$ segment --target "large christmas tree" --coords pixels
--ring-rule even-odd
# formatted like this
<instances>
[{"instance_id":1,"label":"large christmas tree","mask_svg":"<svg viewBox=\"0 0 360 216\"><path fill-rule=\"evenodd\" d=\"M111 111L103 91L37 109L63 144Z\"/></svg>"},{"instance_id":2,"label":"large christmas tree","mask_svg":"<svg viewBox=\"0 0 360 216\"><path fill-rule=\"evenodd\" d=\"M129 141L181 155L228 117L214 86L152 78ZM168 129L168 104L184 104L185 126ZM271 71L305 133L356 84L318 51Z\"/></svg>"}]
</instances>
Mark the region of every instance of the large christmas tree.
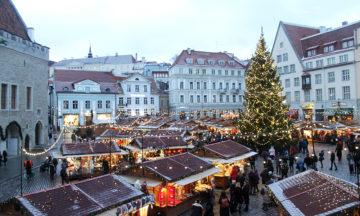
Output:
<instances>
[{"instance_id":1,"label":"large christmas tree","mask_svg":"<svg viewBox=\"0 0 360 216\"><path fill-rule=\"evenodd\" d=\"M288 106L283 103L285 97L281 95L282 90L277 71L270 53L266 48L266 44L263 36L261 36L255 53L252 58L249 68L246 74L246 91L244 97L245 100L244 105L246 109L246 113L240 112L240 119L238 122L238 130L241 138L246 140L249 145L257 145L258 148L267 148L272 145L278 146L290 141L291 136L292 126L287 115L288 110Z\"/></svg>"}]
</instances>

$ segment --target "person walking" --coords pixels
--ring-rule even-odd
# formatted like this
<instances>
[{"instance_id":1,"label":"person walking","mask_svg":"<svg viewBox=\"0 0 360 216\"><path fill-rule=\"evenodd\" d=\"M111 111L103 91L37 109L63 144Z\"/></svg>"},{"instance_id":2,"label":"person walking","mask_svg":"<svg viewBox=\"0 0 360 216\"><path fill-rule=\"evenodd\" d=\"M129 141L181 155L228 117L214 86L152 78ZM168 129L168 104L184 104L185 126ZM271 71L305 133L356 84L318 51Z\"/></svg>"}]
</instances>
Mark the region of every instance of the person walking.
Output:
<instances>
[{"instance_id":1,"label":"person walking","mask_svg":"<svg viewBox=\"0 0 360 216\"><path fill-rule=\"evenodd\" d=\"M302 144L303 152L304 154L309 152L308 149L308 140L305 138L304 137Z\"/></svg>"},{"instance_id":2,"label":"person walking","mask_svg":"<svg viewBox=\"0 0 360 216\"><path fill-rule=\"evenodd\" d=\"M288 176L288 171L289 167L288 169L288 164L284 162L281 167L282 180L283 179L285 178L283 177L287 178Z\"/></svg>"},{"instance_id":3,"label":"person walking","mask_svg":"<svg viewBox=\"0 0 360 216\"><path fill-rule=\"evenodd\" d=\"M204 216L214 216L213 207L212 201L211 199L207 201L205 205L205 211Z\"/></svg>"},{"instance_id":4,"label":"person walking","mask_svg":"<svg viewBox=\"0 0 360 216\"><path fill-rule=\"evenodd\" d=\"M336 147L336 151L335 149L336 153L336 155L338 159L339 163L340 162L342 157L342 153L343 145L341 141L339 141Z\"/></svg>"},{"instance_id":5,"label":"person walking","mask_svg":"<svg viewBox=\"0 0 360 216\"><path fill-rule=\"evenodd\" d=\"M281 169L281 160L278 154L275 156L276 173L277 173L278 175Z\"/></svg>"},{"instance_id":6,"label":"person walking","mask_svg":"<svg viewBox=\"0 0 360 216\"><path fill-rule=\"evenodd\" d=\"M230 216L229 207L229 200L225 192L226 191L222 191L222 192L219 199L218 203L220 204L220 216Z\"/></svg>"},{"instance_id":7,"label":"person walking","mask_svg":"<svg viewBox=\"0 0 360 216\"><path fill-rule=\"evenodd\" d=\"M26 170L26 177L28 180L29 181L31 179L32 175L32 168L33 164L31 160L27 159L26 159L24 163L24 166Z\"/></svg>"},{"instance_id":8,"label":"person walking","mask_svg":"<svg viewBox=\"0 0 360 216\"><path fill-rule=\"evenodd\" d=\"M65 166L62 166L60 173L60 174L62 181L62 185L64 185L64 183L68 183L68 177L67 173L66 168Z\"/></svg>"},{"instance_id":9,"label":"person walking","mask_svg":"<svg viewBox=\"0 0 360 216\"><path fill-rule=\"evenodd\" d=\"M7 164L7 157L8 155L5 149L3 152L3 158L4 166L8 165Z\"/></svg>"},{"instance_id":10,"label":"person walking","mask_svg":"<svg viewBox=\"0 0 360 216\"><path fill-rule=\"evenodd\" d=\"M256 193L260 191L259 190L258 186L260 178L259 174L257 170L256 171L255 169L254 174L256 178L256 187L255 185L256 189L255 187L256 192L255 190Z\"/></svg>"},{"instance_id":11,"label":"person walking","mask_svg":"<svg viewBox=\"0 0 360 216\"><path fill-rule=\"evenodd\" d=\"M201 205L200 200L197 199L192 205L191 212L192 210L191 216L202 216L203 214L203 206Z\"/></svg>"},{"instance_id":12,"label":"person walking","mask_svg":"<svg viewBox=\"0 0 360 216\"><path fill-rule=\"evenodd\" d=\"M232 168L230 175L231 177L231 181L236 181L236 179L239 173L237 167L234 165Z\"/></svg>"},{"instance_id":13,"label":"person walking","mask_svg":"<svg viewBox=\"0 0 360 216\"><path fill-rule=\"evenodd\" d=\"M57 158L53 158L52 162L54 166L55 170L56 173L58 163L58 159Z\"/></svg>"},{"instance_id":14,"label":"person walking","mask_svg":"<svg viewBox=\"0 0 360 216\"><path fill-rule=\"evenodd\" d=\"M335 166L335 170L336 172L337 168L335 161L335 155L334 151L331 151L331 155L330 158L331 162L331 166L329 170L332 170L333 164Z\"/></svg>"},{"instance_id":15,"label":"person walking","mask_svg":"<svg viewBox=\"0 0 360 216\"><path fill-rule=\"evenodd\" d=\"M348 153L346 158L348 162L349 170L350 174L353 174L354 170L354 161L352 155L349 153Z\"/></svg>"},{"instance_id":16,"label":"person walking","mask_svg":"<svg viewBox=\"0 0 360 216\"><path fill-rule=\"evenodd\" d=\"M252 170L255 170L255 158L253 155L249 160L250 165Z\"/></svg>"},{"instance_id":17,"label":"person walking","mask_svg":"<svg viewBox=\"0 0 360 216\"><path fill-rule=\"evenodd\" d=\"M253 171L250 171L249 176L248 174L250 188L250 192L248 193L252 194L250 195L255 194L256 190L256 182L257 180L255 175Z\"/></svg>"},{"instance_id":18,"label":"person walking","mask_svg":"<svg viewBox=\"0 0 360 216\"><path fill-rule=\"evenodd\" d=\"M324 159L324 150L321 150L320 154L319 152L319 161L321 165L321 168L323 168L323 162L322 162Z\"/></svg>"},{"instance_id":19,"label":"person walking","mask_svg":"<svg viewBox=\"0 0 360 216\"><path fill-rule=\"evenodd\" d=\"M56 172L55 167L52 161L49 165L50 177L51 180L54 180L54 176L55 172Z\"/></svg>"},{"instance_id":20,"label":"person walking","mask_svg":"<svg viewBox=\"0 0 360 216\"><path fill-rule=\"evenodd\" d=\"M244 184L242 188L242 191L243 199L245 203L245 207L244 211L246 212L248 211L249 203L249 192L250 190L248 181L247 178L244 182Z\"/></svg>"}]
</instances>

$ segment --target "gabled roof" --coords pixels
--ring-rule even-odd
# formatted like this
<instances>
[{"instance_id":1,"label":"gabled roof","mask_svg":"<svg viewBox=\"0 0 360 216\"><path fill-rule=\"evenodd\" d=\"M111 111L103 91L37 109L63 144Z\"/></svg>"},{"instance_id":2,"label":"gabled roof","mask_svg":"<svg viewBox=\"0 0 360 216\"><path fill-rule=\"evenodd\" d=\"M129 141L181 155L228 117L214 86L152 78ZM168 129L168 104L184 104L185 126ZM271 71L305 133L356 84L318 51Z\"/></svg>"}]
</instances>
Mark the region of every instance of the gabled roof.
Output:
<instances>
[{"instance_id":1,"label":"gabled roof","mask_svg":"<svg viewBox=\"0 0 360 216\"><path fill-rule=\"evenodd\" d=\"M218 52L207 52L203 51L187 50L183 50L179 56L178 56L174 62L171 67L175 66L176 65L190 65L195 66L193 65L200 66L213 66L231 68L236 68L241 67L246 68L241 64L240 64L238 60L234 57L230 57L228 53ZM187 63L186 60L187 58L191 58L193 59L193 63L191 64ZM203 59L204 60L204 64L199 64L197 60L199 59ZM225 61L225 65L219 65L219 60L223 60ZM208 60L214 60L214 65L210 65ZM229 65L228 61L234 61L234 65Z\"/></svg>"},{"instance_id":2,"label":"gabled roof","mask_svg":"<svg viewBox=\"0 0 360 216\"><path fill-rule=\"evenodd\" d=\"M301 42L300 40L305 37L316 34L320 32L319 28L314 27L302 26L302 25L286 23L281 21L280 24L281 25L284 27L285 32L293 46L294 46L295 50L301 59L303 56Z\"/></svg>"},{"instance_id":3,"label":"gabled roof","mask_svg":"<svg viewBox=\"0 0 360 216\"><path fill-rule=\"evenodd\" d=\"M244 154L245 154L251 151L251 149L238 143L231 140L227 140L225 141L209 144L204 146L205 149L227 159L230 158Z\"/></svg>"},{"instance_id":4,"label":"gabled roof","mask_svg":"<svg viewBox=\"0 0 360 216\"><path fill-rule=\"evenodd\" d=\"M11 0L0 0L0 29L4 30L10 33L20 37L26 40L30 41L30 39L27 33L27 28L16 8L12 2Z\"/></svg>"},{"instance_id":5,"label":"gabled roof","mask_svg":"<svg viewBox=\"0 0 360 216\"><path fill-rule=\"evenodd\" d=\"M136 63L136 62L135 58L131 55L119 55L117 56L107 56L103 57L87 58L69 59L60 61L54 64L54 66L63 66L72 65L73 63L78 64L84 65L91 64L127 64Z\"/></svg>"},{"instance_id":6,"label":"gabled roof","mask_svg":"<svg viewBox=\"0 0 360 216\"><path fill-rule=\"evenodd\" d=\"M183 139L181 136L177 135L178 136L166 136L158 137L150 136L146 136L139 138L137 138L135 139L140 148L148 148L159 149L163 148L180 147L185 147L188 145L187 144Z\"/></svg>"},{"instance_id":7,"label":"gabled roof","mask_svg":"<svg viewBox=\"0 0 360 216\"><path fill-rule=\"evenodd\" d=\"M81 155L100 154L109 154L111 150L112 154L113 153L117 152L121 152L120 148L116 144L112 143L111 145L111 149L110 148L110 144L108 143L63 143L62 146L63 155Z\"/></svg>"}]
</instances>

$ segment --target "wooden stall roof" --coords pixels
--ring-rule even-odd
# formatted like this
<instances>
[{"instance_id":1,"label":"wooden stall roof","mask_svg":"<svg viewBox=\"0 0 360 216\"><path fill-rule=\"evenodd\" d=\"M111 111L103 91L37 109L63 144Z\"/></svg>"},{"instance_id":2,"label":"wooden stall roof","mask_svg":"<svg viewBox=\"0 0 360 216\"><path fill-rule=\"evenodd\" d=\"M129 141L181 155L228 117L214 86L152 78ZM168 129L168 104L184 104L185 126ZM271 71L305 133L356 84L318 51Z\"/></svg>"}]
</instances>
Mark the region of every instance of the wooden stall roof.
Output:
<instances>
[{"instance_id":1,"label":"wooden stall roof","mask_svg":"<svg viewBox=\"0 0 360 216\"><path fill-rule=\"evenodd\" d=\"M231 140L227 140L219 142L210 144L204 146L205 149L219 156L227 159L235 157L241 155L251 152L251 149L245 146Z\"/></svg>"},{"instance_id":2,"label":"wooden stall roof","mask_svg":"<svg viewBox=\"0 0 360 216\"><path fill-rule=\"evenodd\" d=\"M83 143L66 143L62 144L62 151L64 156L71 155L85 155L98 154L109 153L110 151L110 144L111 146L111 152L114 153L123 151L114 143L108 144L110 143L94 142L85 142Z\"/></svg>"},{"instance_id":3,"label":"wooden stall roof","mask_svg":"<svg viewBox=\"0 0 360 216\"><path fill-rule=\"evenodd\" d=\"M125 180L118 176L109 174L98 177L63 186L57 187L51 189L16 197L25 208L33 215L50 215L54 216L67 215L88 215L98 213L109 207L116 206L133 201L133 200L145 197L144 193L127 183Z\"/></svg>"},{"instance_id":4,"label":"wooden stall roof","mask_svg":"<svg viewBox=\"0 0 360 216\"><path fill-rule=\"evenodd\" d=\"M352 207L359 206L360 202L358 198L357 186L351 183L341 179L319 172L312 170L310 170L274 183L269 186L270 191L290 215L331 215Z\"/></svg>"},{"instance_id":5,"label":"wooden stall roof","mask_svg":"<svg viewBox=\"0 0 360 216\"><path fill-rule=\"evenodd\" d=\"M139 127L138 125L138 129L149 128L159 128L170 122L175 121L175 120L169 117L153 117L149 119L149 120L142 123L140 123Z\"/></svg>"},{"instance_id":6,"label":"wooden stall roof","mask_svg":"<svg viewBox=\"0 0 360 216\"><path fill-rule=\"evenodd\" d=\"M143 166L165 179L171 182L185 178L192 175L196 175L198 173L203 172L215 166L211 163L201 158L190 153L184 153L180 154L163 158L157 160L144 162Z\"/></svg>"},{"instance_id":7,"label":"wooden stall roof","mask_svg":"<svg viewBox=\"0 0 360 216\"><path fill-rule=\"evenodd\" d=\"M126 129L118 129L112 128L114 129L109 129L102 133L100 137L107 138L132 138L146 134L143 132L138 130Z\"/></svg>"},{"instance_id":8,"label":"wooden stall roof","mask_svg":"<svg viewBox=\"0 0 360 216\"><path fill-rule=\"evenodd\" d=\"M165 148L177 146L182 146L186 147L188 145L187 144L181 136L173 136L161 137L143 136L145 137L137 138L135 140L137 144L140 148Z\"/></svg>"}]
</instances>

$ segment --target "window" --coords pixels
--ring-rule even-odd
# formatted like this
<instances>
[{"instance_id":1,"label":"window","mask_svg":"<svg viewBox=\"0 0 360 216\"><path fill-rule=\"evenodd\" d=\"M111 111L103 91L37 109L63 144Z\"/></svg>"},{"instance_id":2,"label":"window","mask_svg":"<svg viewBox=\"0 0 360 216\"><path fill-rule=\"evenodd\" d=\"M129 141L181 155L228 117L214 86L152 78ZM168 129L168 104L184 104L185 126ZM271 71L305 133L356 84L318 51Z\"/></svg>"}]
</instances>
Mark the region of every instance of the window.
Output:
<instances>
[{"instance_id":1,"label":"window","mask_svg":"<svg viewBox=\"0 0 360 216\"><path fill-rule=\"evenodd\" d=\"M98 102L98 109L102 109L102 101L100 99Z\"/></svg>"},{"instance_id":2,"label":"window","mask_svg":"<svg viewBox=\"0 0 360 216\"><path fill-rule=\"evenodd\" d=\"M199 59L201 58L197 59L198 64L204 64L204 59Z\"/></svg>"},{"instance_id":3,"label":"window","mask_svg":"<svg viewBox=\"0 0 360 216\"><path fill-rule=\"evenodd\" d=\"M123 105L124 104L123 97L119 97L119 105Z\"/></svg>"},{"instance_id":4,"label":"window","mask_svg":"<svg viewBox=\"0 0 360 216\"><path fill-rule=\"evenodd\" d=\"M307 55L308 57L311 56L311 51L307 51Z\"/></svg>"},{"instance_id":5,"label":"window","mask_svg":"<svg viewBox=\"0 0 360 216\"><path fill-rule=\"evenodd\" d=\"M144 109L144 115L147 115L148 113L147 109Z\"/></svg>"},{"instance_id":6,"label":"window","mask_svg":"<svg viewBox=\"0 0 360 216\"><path fill-rule=\"evenodd\" d=\"M332 65L335 64L335 57L330 57L332 58L327 58L327 61L328 65Z\"/></svg>"},{"instance_id":7,"label":"window","mask_svg":"<svg viewBox=\"0 0 360 216\"><path fill-rule=\"evenodd\" d=\"M136 97L135 100L135 104L138 104L136 105L140 104L139 99L139 97Z\"/></svg>"},{"instance_id":8,"label":"window","mask_svg":"<svg viewBox=\"0 0 360 216\"><path fill-rule=\"evenodd\" d=\"M222 70L218 70L218 75L222 75Z\"/></svg>"},{"instance_id":9,"label":"window","mask_svg":"<svg viewBox=\"0 0 360 216\"><path fill-rule=\"evenodd\" d=\"M228 73L228 70L225 70L225 74L227 77Z\"/></svg>"},{"instance_id":10,"label":"window","mask_svg":"<svg viewBox=\"0 0 360 216\"><path fill-rule=\"evenodd\" d=\"M316 50L314 49L310 50L307 52L307 55L308 57L316 55Z\"/></svg>"},{"instance_id":11,"label":"window","mask_svg":"<svg viewBox=\"0 0 360 216\"><path fill-rule=\"evenodd\" d=\"M222 89L223 87L223 85L221 84L224 84L220 82L219 85L219 89Z\"/></svg>"},{"instance_id":12,"label":"window","mask_svg":"<svg viewBox=\"0 0 360 216\"><path fill-rule=\"evenodd\" d=\"M184 103L184 95L180 95L180 103Z\"/></svg>"},{"instance_id":13,"label":"window","mask_svg":"<svg viewBox=\"0 0 360 216\"><path fill-rule=\"evenodd\" d=\"M353 40L349 40L351 41L348 41L348 47L352 47L354 45L354 41Z\"/></svg>"},{"instance_id":14,"label":"window","mask_svg":"<svg viewBox=\"0 0 360 216\"><path fill-rule=\"evenodd\" d=\"M194 103L194 99L193 95L190 95L190 103Z\"/></svg>"},{"instance_id":15,"label":"window","mask_svg":"<svg viewBox=\"0 0 360 216\"><path fill-rule=\"evenodd\" d=\"M184 82L180 82L180 89L184 89Z\"/></svg>"},{"instance_id":16,"label":"window","mask_svg":"<svg viewBox=\"0 0 360 216\"><path fill-rule=\"evenodd\" d=\"M285 87L288 88L290 87L290 79L286 79L285 82Z\"/></svg>"},{"instance_id":17,"label":"window","mask_svg":"<svg viewBox=\"0 0 360 216\"><path fill-rule=\"evenodd\" d=\"M205 75L206 75L206 69L202 69L202 74Z\"/></svg>"},{"instance_id":18,"label":"window","mask_svg":"<svg viewBox=\"0 0 360 216\"><path fill-rule=\"evenodd\" d=\"M236 95L233 95L233 103L236 103Z\"/></svg>"},{"instance_id":19,"label":"window","mask_svg":"<svg viewBox=\"0 0 360 216\"><path fill-rule=\"evenodd\" d=\"M322 89L316 89L316 101L322 101Z\"/></svg>"},{"instance_id":20,"label":"window","mask_svg":"<svg viewBox=\"0 0 360 216\"><path fill-rule=\"evenodd\" d=\"M147 92L147 85L144 85L144 92Z\"/></svg>"},{"instance_id":21,"label":"window","mask_svg":"<svg viewBox=\"0 0 360 216\"><path fill-rule=\"evenodd\" d=\"M110 109L111 107L111 105L110 100L107 100L106 103L106 109Z\"/></svg>"},{"instance_id":22,"label":"window","mask_svg":"<svg viewBox=\"0 0 360 216\"><path fill-rule=\"evenodd\" d=\"M343 55L339 56L340 63L344 63L348 62L348 55Z\"/></svg>"},{"instance_id":23,"label":"window","mask_svg":"<svg viewBox=\"0 0 360 216\"><path fill-rule=\"evenodd\" d=\"M310 102L310 91L308 90L306 91L304 91L304 101L306 102Z\"/></svg>"},{"instance_id":24,"label":"window","mask_svg":"<svg viewBox=\"0 0 360 216\"><path fill-rule=\"evenodd\" d=\"M286 103L289 104L291 103L291 92L286 92L285 97Z\"/></svg>"},{"instance_id":25,"label":"window","mask_svg":"<svg viewBox=\"0 0 360 216\"><path fill-rule=\"evenodd\" d=\"M291 73L295 72L295 64L291 64L290 67L290 71Z\"/></svg>"},{"instance_id":26,"label":"window","mask_svg":"<svg viewBox=\"0 0 360 216\"><path fill-rule=\"evenodd\" d=\"M333 72L329 72L328 75L328 81L329 83L334 82L335 82L335 73Z\"/></svg>"},{"instance_id":27,"label":"window","mask_svg":"<svg viewBox=\"0 0 360 216\"><path fill-rule=\"evenodd\" d=\"M342 48L347 48L348 46L348 42L346 41L342 43Z\"/></svg>"},{"instance_id":28,"label":"window","mask_svg":"<svg viewBox=\"0 0 360 216\"><path fill-rule=\"evenodd\" d=\"M199 74L200 69L199 71L199 69L195 69L195 72L198 76Z\"/></svg>"},{"instance_id":29,"label":"window","mask_svg":"<svg viewBox=\"0 0 360 216\"><path fill-rule=\"evenodd\" d=\"M229 95L226 95L226 102L229 103L230 102L230 98Z\"/></svg>"},{"instance_id":30,"label":"window","mask_svg":"<svg viewBox=\"0 0 360 216\"><path fill-rule=\"evenodd\" d=\"M148 100L147 99L149 98L145 97L144 98L144 105L147 105L148 104Z\"/></svg>"},{"instance_id":31,"label":"window","mask_svg":"<svg viewBox=\"0 0 360 216\"><path fill-rule=\"evenodd\" d=\"M343 89L343 99L345 100L350 99L350 86L344 86Z\"/></svg>"},{"instance_id":32,"label":"window","mask_svg":"<svg viewBox=\"0 0 360 216\"><path fill-rule=\"evenodd\" d=\"M350 79L350 74L348 69L346 70L342 70L342 80L345 81L349 81Z\"/></svg>"},{"instance_id":33,"label":"window","mask_svg":"<svg viewBox=\"0 0 360 216\"><path fill-rule=\"evenodd\" d=\"M295 102L300 102L300 91L296 91L294 92L295 94Z\"/></svg>"},{"instance_id":34,"label":"window","mask_svg":"<svg viewBox=\"0 0 360 216\"><path fill-rule=\"evenodd\" d=\"M235 89L236 87L236 83L232 83L232 89Z\"/></svg>"},{"instance_id":35,"label":"window","mask_svg":"<svg viewBox=\"0 0 360 216\"><path fill-rule=\"evenodd\" d=\"M179 68L179 74L183 74L183 68ZM145 110L144 109L144 111L145 111Z\"/></svg>"},{"instance_id":36,"label":"window","mask_svg":"<svg viewBox=\"0 0 360 216\"><path fill-rule=\"evenodd\" d=\"M324 53L327 53L329 50L327 45L325 48L324 46Z\"/></svg>"},{"instance_id":37,"label":"window","mask_svg":"<svg viewBox=\"0 0 360 216\"><path fill-rule=\"evenodd\" d=\"M139 116L140 114L140 113L139 109L136 109L135 112L136 116Z\"/></svg>"},{"instance_id":38,"label":"window","mask_svg":"<svg viewBox=\"0 0 360 216\"><path fill-rule=\"evenodd\" d=\"M239 102L243 102L243 96L241 95L239 95Z\"/></svg>"},{"instance_id":39,"label":"window","mask_svg":"<svg viewBox=\"0 0 360 216\"><path fill-rule=\"evenodd\" d=\"M200 89L200 82L197 82L197 89Z\"/></svg>"},{"instance_id":40,"label":"window","mask_svg":"<svg viewBox=\"0 0 360 216\"><path fill-rule=\"evenodd\" d=\"M1 109L6 109L7 107L7 91L8 85L6 84L1 84Z\"/></svg>"},{"instance_id":41,"label":"window","mask_svg":"<svg viewBox=\"0 0 360 216\"><path fill-rule=\"evenodd\" d=\"M32 88L31 87L27 87L26 90L26 109L29 109L27 110L31 109L32 98L31 96L32 92Z\"/></svg>"},{"instance_id":42,"label":"window","mask_svg":"<svg viewBox=\"0 0 360 216\"><path fill-rule=\"evenodd\" d=\"M207 103L207 95L204 95L204 97L203 102L206 103Z\"/></svg>"},{"instance_id":43,"label":"window","mask_svg":"<svg viewBox=\"0 0 360 216\"><path fill-rule=\"evenodd\" d=\"M151 104L154 104L154 99L155 98L151 97Z\"/></svg>"},{"instance_id":44,"label":"window","mask_svg":"<svg viewBox=\"0 0 360 216\"><path fill-rule=\"evenodd\" d=\"M189 74L193 74L193 72L192 68L189 68Z\"/></svg>"},{"instance_id":45,"label":"window","mask_svg":"<svg viewBox=\"0 0 360 216\"><path fill-rule=\"evenodd\" d=\"M329 48L329 52L335 51L334 50L334 45L330 45Z\"/></svg>"},{"instance_id":46,"label":"window","mask_svg":"<svg viewBox=\"0 0 360 216\"><path fill-rule=\"evenodd\" d=\"M127 105L131 105L131 97L128 97L127 100Z\"/></svg>"},{"instance_id":47,"label":"window","mask_svg":"<svg viewBox=\"0 0 360 216\"><path fill-rule=\"evenodd\" d=\"M315 77L315 84L321 84L321 74L316 74Z\"/></svg>"},{"instance_id":48,"label":"window","mask_svg":"<svg viewBox=\"0 0 360 216\"><path fill-rule=\"evenodd\" d=\"M288 53L284 53L283 55L283 59L284 63L286 61L288 61Z\"/></svg>"},{"instance_id":49,"label":"window","mask_svg":"<svg viewBox=\"0 0 360 216\"><path fill-rule=\"evenodd\" d=\"M223 95L220 95L220 103L223 103Z\"/></svg>"},{"instance_id":50,"label":"window","mask_svg":"<svg viewBox=\"0 0 360 216\"><path fill-rule=\"evenodd\" d=\"M68 100L64 100L63 103L63 108L65 109L69 109L69 101Z\"/></svg>"},{"instance_id":51,"label":"window","mask_svg":"<svg viewBox=\"0 0 360 216\"><path fill-rule=\"evenodd\" d=\"M214 60L208 60L208 61L210 65L214 65Z\"/></svg>"},{"instance_id":52,"label":"window","mask_svg":"<svg viewBox=\"0 0 360 216\"><path fill-rule=\"evenodd\" d=\"M193 82L190 82L190 89L193 89Z\"/></svg>"},{"instance_id":53,"label":"window","mask_svg":"<svg viewBox=\"0 0 360 216\"><path fill-rule=\"evenodd\" d=\"M90 109L91 107L90 102L91 101L87 100L85 102L85 107L86 109Z\"/></svg>"},{"instance_id":54,"label":"window","mask_svg":"<svg viewBox=\"0 0 360 216\"><path fill-rule=\"evenodd\" d=\"M335 89L336 88L330 88L328 89L329 95L329 100L336 100Z\"/></svg>"},{"instance_id":55,"label":"window","mask_svg":"<svg viewBox=\"0 0 360 216\"><path fill-rule=\"evenodd\" d=\"M240 69L238 72L238 76L241 76L242 75Z\"/></svg>"},{"instance_id":56,"label":"window","mask_svg":"<svg viewBox=\"0 0 360 216\"><path fill-rule=\"evenodd\" d=\"M17 107L17 86L15 85L11 85L11 109L16 109Z\"/></svg>"},{"instance_id":57,"label":"window","mask_svg":"<svg viewBox=\"0 0 360 216\"><path fill-rule=\"evenodd\" d=\"M241 90L241 83L238 83L239 90Z\"/></svg>"},{"instance_id":58,"label":"window","mask_svg":"<svg viewBox=\"0 0 360 216\"><path fill-rule=\"evenodd\" d=\"M289 73L289 67L288 66L284 66L284 73Z\"/></svg>"},{"instance_id":59,"label":"window","mask_svg":"<svg viewBox=\"0 0 360 216\"><path fill-rule=\"evenodd\" d=\"M191 64L193 63L193 59L191 58L186 58L186 63Z\"/></svg>"},{"instance_id":60,"label":"window","mask_svg":"<svg viewBox=\"0 0 360 216\"><path fill-rule=\"evenodd\" d=\"M316 63L316 67L319 68L323 67L323 60L317 60Z\"/></svg>"},{"instance_id":61,"label":"window","mask_svg":"<svg viewBox=\"0 0 360 216\"><path fill-rule=\"evenodd\" d=\"M226 90L230 89L229 88L229 83L227 81L226 86Z\"/></svg>"},{"instance_id":62,"label":"window","mask_svg":"<svg viewBox=\"0 0 360 216\"><path fill-rule=\"evenodd\" d=\"M282 67L278 67L277 70L278 74L283 74Z\"/></svg>"},{"instance_id":63,"label":"window","mask_svg":"<svg viewBox=\"0 0 360 216\"><path fill-rule=\"evenodd\" d=\"M204 82L203 85L204 90L208 89L207 88L207 82Z\"/></svg>"},{"instance_id":64,"label":"window","mask_svg":"<svg viewBox=\"0 0 360 216\"><path fill-rule=\"evenodd\" d=\"M212 100L213 103L216 103L216 95L213 95Z\"/></svg>"},{"instance_id":65,"label":"window","mask_svg":"<svg viewBox=\"0 0 360 216\"><path fill-rule=\"evenodd\" d=\"M212 86L213 90L217 89L216 88L216 83L214 82L213 81Z\"/></svg>"},{"instance_id":66,"label":"window","mask_svg":"<svg viewBox=\"0 0 360 216\"><path fill-rule=\"evenodd\" d=\"M139 92L139 85L135 85L135 92Z\"/></svg>"},{"instance_id":67,"label":"window","mask_svg":"<svg viewBox=\"0 0 360 216\"><path fill-rule=\"evenodd\" d=\"M216 72L215 69L210 70L212 71L212 75L215 75Z\"/></svg>"},{"instance_id":68,"label":"window","mask_svg":"<svg viewBox=\"0 0 360 216\"><path fill-rule=\"evenodd\" d=\"M230 66L234 66L235 64L235 62L233 61L228 61L228 62Z\"/></svg>"},{"instance_id":69,"label":"window","mask_svg":"<svg viewBox=\"0 0 360 216\"><path fill-rule=\"evenodd\" d=\"M283 42L280 42L280 48L283 48Z\"/></svg>"},{"instance_id":70,"label":"window","mask_svg":"<svg viewBox=\"0 0 360 216\"><path fill-rule=\"evenodd\" d=\"M231 70L231 76L234 76L235 75L235 71L233 70Z\"/></svg>"},{"instance_id":71,"label":"window","mask_svg":"<svg viewBox=\"0 0 360 216\"><path fill-rule=\"evenodd\" d=\"M219 65L224 66L225 65L225 61L221 60L219 60Z\"/></svg>"},{"instance_id":72,"label":"window","mask_svg":"<svg viewBox=\"0 0 360 216\"><path fill-rule=\"evenodd\" d=\"M313 65L313 63L311 62L307 62L306 65L306 69L312 69Z\"/></svg>"},{"instance_id":73,"label":"window","mask_svg":"<svg viewBox=\"0 0 360 216\"><path fill-rule=\"evenodd\" d=\"M300 80L297 76L295 79L294 77L294 86L300 86Z\"/></svg>"},{"instance_id":74,"label":"window","mask_svg":"<svg viewBox=\"0 0 360 216\"><path fill-rule=\"evenodd\" d=\"M200 103L200 95L197 95L197 103Z\"/></svg>"},{"instance_id":75,"label":"window","mask_svg":"<svg viewBox=\"0 0 360 216\"><path fill-rule=\"evenodd\" d=\"M282 55L277 55L277 61L278 63L282 62Z\"/></svg>"}]
</instances>

